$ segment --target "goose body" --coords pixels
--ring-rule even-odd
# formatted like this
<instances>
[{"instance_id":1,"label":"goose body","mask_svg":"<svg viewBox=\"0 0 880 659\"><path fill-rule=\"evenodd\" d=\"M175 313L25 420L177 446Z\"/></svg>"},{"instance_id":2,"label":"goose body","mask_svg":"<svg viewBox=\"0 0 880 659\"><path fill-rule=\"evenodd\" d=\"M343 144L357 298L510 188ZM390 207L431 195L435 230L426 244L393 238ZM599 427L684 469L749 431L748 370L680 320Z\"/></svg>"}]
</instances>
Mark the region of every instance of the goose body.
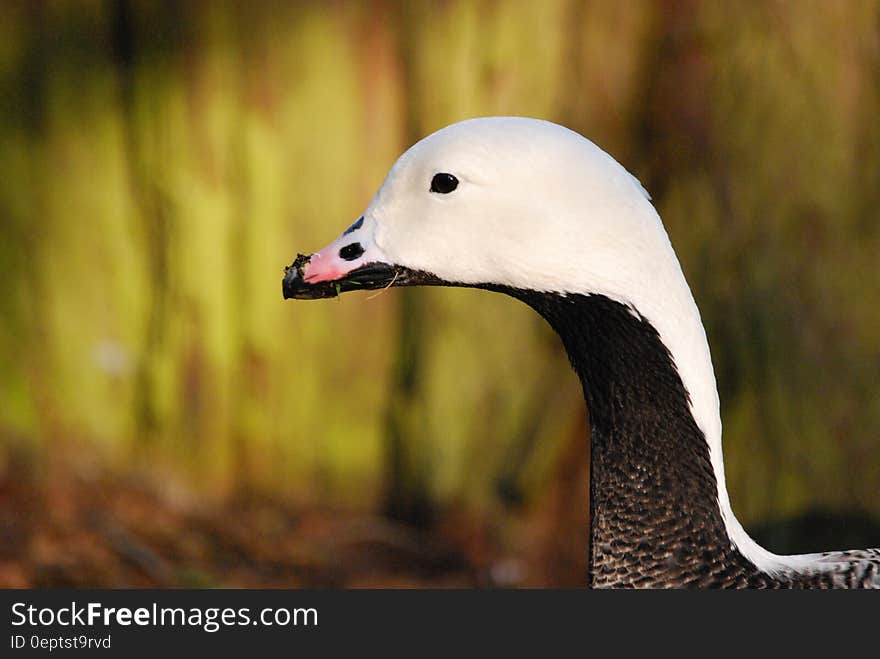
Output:
<instances>
[{"instance_id":1,"label":"goose body","mask_svg":"<svg viewBox=\"0 0 880 659\"><path fill-rule=\"evenodd\" d=\"M880 548L781 557L764 549L750 538L733 514L725 485L718 395L709 348L700 315L661 220L639 182L599 147L573 131L545 121L514 117L477 118L449 126L420 141L399 158L362 217L327 247L309 256L300 256L287 270L283 283L284 297L307 299L333 296L345 291L404 285L468 286L502 292L525 302L547 320L560 337L583 387L591 422L590 529L589 585L595 587L705 587L838 588L880 587Z\"/></svg>"}]
</instances>

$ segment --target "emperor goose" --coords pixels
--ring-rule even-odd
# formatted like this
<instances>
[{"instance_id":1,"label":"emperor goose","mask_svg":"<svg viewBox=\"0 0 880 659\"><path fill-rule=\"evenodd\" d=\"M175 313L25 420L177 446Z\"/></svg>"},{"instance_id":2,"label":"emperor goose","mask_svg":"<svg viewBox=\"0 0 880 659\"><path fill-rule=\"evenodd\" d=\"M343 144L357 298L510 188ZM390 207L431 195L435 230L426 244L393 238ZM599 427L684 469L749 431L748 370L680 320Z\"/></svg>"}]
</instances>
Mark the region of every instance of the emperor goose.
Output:
<instances>
[{"instance_id":1,"label":"emperor goose","mask_svg":"<svg viewBox=\"0 0 880 659\"><path fill-rule=\"evenodd\" d=\"M363 215L326 248L308 256L300 254L284 275L284 298L309 299L331 297L345 291L421 285L474 287L504 293L525 302L547 320L560 337L582 385L591 425L589 585L593 587L716 587L839 588L880 587L880 548L786 556L770 553L750 538L732 512L724 477L718 393L705 331L696 305L664 227L644 188L621 165L589 140L559 125L525 117L478 118L451 125L418 142L399 158Z\"/></svg>"}]
</instances>

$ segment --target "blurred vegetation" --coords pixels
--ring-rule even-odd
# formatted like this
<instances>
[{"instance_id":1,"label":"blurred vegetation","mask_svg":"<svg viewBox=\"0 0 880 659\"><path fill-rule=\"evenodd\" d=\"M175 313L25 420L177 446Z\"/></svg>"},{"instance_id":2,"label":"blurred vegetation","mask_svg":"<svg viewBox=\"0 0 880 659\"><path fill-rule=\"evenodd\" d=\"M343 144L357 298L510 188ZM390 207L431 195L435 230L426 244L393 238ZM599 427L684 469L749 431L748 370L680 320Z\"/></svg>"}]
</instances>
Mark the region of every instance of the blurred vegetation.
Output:
<instances>
[{"instance_id":1,"label":"blurred vegetation","mask_svg":"<svg viewBox=\"0 0 880 659\"><path fill-rule=\"evenodd\" d=\"M487 292L430 289L344 297L335 303L282 303L279 287L283 268L297 253L322 246L360 214L396 157L415 140L451 122L476 115L525 114L561 122L595 140L638 176L654 196L703 313L719 378L728 479L735 510L747 525L812 509L856 510L876 519L880 464L880 221L880 2L835 2L480 2L70 2L5 2L0 7L0 494L7 509L5 533L38 509L9 494L13 489L96 472L151 482L169 500L273 499L427 521L450 509L492 519L515 505L544 506L546 536L585 536L585 424L579 387L554 336L526 307Z\"/></svg>"}]
</instances>

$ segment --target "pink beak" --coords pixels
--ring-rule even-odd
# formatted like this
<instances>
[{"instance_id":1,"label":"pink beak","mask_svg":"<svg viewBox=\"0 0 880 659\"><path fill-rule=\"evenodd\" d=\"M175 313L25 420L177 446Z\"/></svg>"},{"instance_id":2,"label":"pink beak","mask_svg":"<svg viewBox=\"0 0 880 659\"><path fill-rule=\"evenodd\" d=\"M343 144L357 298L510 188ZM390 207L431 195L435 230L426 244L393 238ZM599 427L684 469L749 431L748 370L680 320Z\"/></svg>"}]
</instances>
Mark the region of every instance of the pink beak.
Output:
<instances>
[{"instance_id":1,"label":"pink beak","mask_svg":"<svg viewBox=\"0 0 880 659\"><path fill-rule=\"evenodd\" d=\"M339 280L352 271L369 262L381 260L372 238L371 227L363 228L365 218L361 217L345 231L337 239L319 251L313 254L303 270L303 280L310 284Z\"/></svg>"},{"instance_id":2,"label":"pink beak","mask_svg":"<svg viewBox=\"0 0 880 659\"><path fill-rule=\"evenodd\" d=\"M303 279L308 283L312 284L327 281L332 281L340 279L348 273L358 267L361 263L361 259L351 260L346 260L340 257L339 252L352 240L343 240L344 236L339 238L311 256L309 263L305 266Z\"/></svg>"}]
</instances>

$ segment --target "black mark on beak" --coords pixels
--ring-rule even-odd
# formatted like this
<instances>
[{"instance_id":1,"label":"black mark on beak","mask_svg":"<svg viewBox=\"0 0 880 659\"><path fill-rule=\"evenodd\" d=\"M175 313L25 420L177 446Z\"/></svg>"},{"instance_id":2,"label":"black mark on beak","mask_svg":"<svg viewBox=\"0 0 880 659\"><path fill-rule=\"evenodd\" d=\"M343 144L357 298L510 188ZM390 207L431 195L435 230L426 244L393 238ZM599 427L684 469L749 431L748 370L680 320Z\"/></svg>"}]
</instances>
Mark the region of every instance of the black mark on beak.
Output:
<instances>
[{"instance_id":1,"label":"black mark on beak","mask_svg":"<svg viewBox=\"0 0 880 659\"><path fill-rule=\"evenodd\" d=\"M362 216L356 221L348 228L343 232L343 235L347 235L351 233L360 228L363 224L363 216Z\"/></svg>"},{"instance_id":2,"label":"black mark on beak","mask_svg":"<svg viewBox=\"0 0 880 659\"><path fill-rule=\"evenodd\" d=\"M358 242L347 245L339 250L339 257L347 261L352 261L362 256L365 250L359 242Z\"/></svg>"}]
</instances>

